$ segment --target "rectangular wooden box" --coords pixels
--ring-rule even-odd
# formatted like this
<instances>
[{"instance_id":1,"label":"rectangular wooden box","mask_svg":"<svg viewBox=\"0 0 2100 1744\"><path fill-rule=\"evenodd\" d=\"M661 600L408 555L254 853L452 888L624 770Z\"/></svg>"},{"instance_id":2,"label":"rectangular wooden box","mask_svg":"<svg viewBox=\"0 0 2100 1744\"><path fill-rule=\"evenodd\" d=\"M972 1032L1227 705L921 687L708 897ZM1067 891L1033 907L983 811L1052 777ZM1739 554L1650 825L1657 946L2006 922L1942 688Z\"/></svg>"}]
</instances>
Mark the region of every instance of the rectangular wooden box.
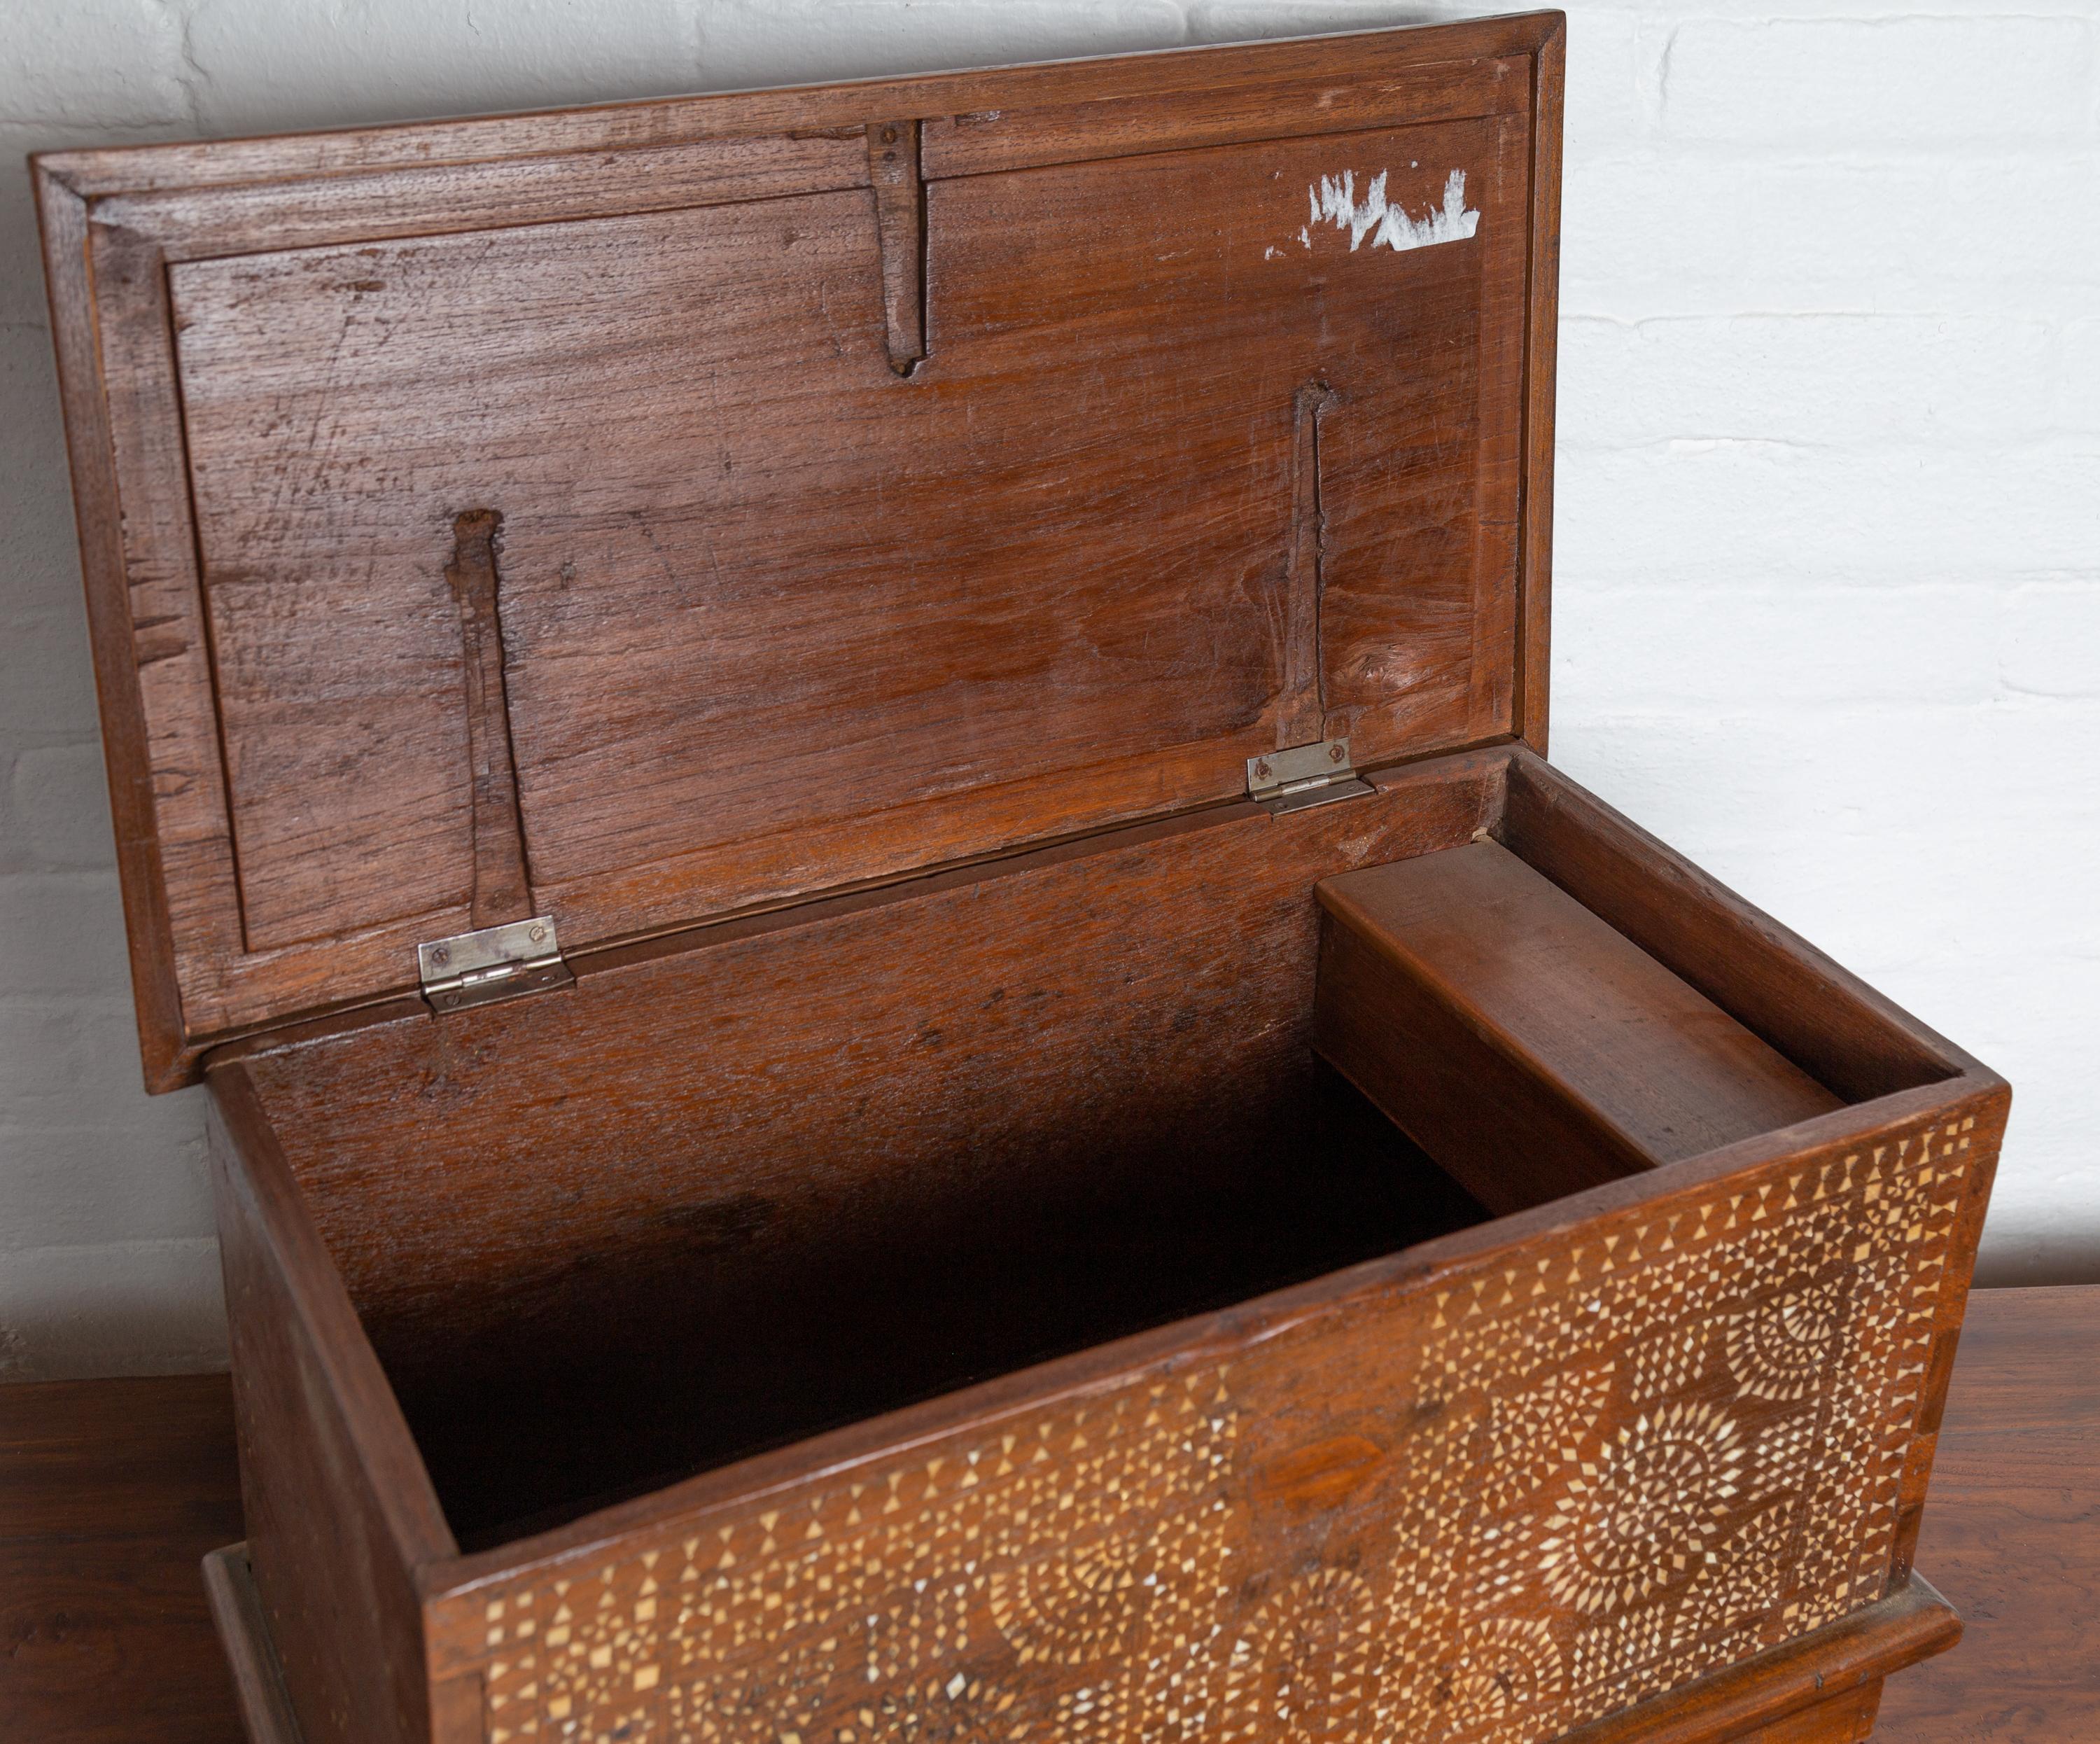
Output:
<instances>
[{"instance_id":1,"label":"rectangular wooden box","mask_svg":"<svg viewBox=\"0 0 2100 1744\"><path fill-rule=\"evenodd\" d=\"M854 1743L1863 1737L1884 1674L1952 1639L1952 1616L1908 1565L2008 1092L1998 1079L1562 777L1543 761L1562 20L1546 14L1344 38L329 135L44 157L38 172L148 1084L209 1080L249 1541L211 1573L258 1740Z\"/></svg>"}]
</instances>

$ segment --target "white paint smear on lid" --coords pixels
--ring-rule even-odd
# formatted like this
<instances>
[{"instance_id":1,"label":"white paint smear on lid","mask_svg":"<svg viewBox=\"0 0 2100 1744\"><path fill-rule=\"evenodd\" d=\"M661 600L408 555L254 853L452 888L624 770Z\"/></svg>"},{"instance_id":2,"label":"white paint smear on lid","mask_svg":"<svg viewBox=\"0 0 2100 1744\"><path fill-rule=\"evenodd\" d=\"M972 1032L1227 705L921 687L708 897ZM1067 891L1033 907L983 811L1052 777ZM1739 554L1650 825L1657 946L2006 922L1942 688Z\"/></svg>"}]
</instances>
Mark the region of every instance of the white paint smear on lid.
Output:
<instances>
[{"instance_id":1,"label":"white paint smear on lid","mask_svg":"<svg viewBox=\"0 0 2100 1744\"><path fill-rule=\"evenodd\" d=\"M1385 192L1388 173L1382 170L1372 179L1361 203L1355 196L1353 172L1346 170L1339 177L1323 177L1308 189L1311 227L1330 223L1349 233L1351 251L1355 252L1368 234L1374 248L1381 243L1398 252L1474 237L1481 214L1465 206L1465 172L1454 169L1446 180L1441 208L1431 210L1418 221L1410 218L1401 205L1388 203ZM1307 249L1312 245L1309 226L1300 232L1299 241Z\"/></svg>"}]
</instances>

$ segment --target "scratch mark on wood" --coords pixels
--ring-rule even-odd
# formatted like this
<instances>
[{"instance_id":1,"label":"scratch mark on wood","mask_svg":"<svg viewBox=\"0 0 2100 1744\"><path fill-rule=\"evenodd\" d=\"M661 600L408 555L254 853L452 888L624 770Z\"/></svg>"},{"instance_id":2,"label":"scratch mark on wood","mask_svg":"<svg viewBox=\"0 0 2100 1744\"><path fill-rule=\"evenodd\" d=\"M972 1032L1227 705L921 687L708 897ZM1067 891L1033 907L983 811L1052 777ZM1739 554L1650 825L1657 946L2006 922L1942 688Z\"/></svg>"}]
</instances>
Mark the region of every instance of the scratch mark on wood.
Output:
<instances>
[{"instance_id":1,"label":"scratch mark on wood","mask_svg":"<svg viewBox=\"0 0 2100 1744\"><path fill-rule=\"evenodd\" d=\"M1339 178L1322 176L1317 184L1308 186L1309 227L1300 229L1300 241L1307 249L1312 245L1310 227L1329 223L1349 233L1351 252L1355 252L1368 233L1374 248L1382 244L1398 252L1468 239L1476 236L1481 214L1465 205L1466 172L1454 169L1446 179L1441 208L1430 210L1419 221L1410 219L1401 204L1387 202L1388 171L1381 170L1373 178L1361 202L1355 197L1353 171L1345 170Z\"/></svg>"}]
</instances>

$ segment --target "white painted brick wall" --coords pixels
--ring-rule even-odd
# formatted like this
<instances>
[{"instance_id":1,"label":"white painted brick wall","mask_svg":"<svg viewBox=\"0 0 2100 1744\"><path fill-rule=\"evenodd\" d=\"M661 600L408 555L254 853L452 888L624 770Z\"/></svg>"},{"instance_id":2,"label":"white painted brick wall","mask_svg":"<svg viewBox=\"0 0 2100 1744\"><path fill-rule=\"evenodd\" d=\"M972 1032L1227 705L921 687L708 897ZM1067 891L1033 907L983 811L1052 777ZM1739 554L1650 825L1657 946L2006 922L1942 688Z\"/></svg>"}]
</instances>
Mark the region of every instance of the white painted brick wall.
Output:
<instances>
[{"instance_id":1,"label":"white painted brick wall","mask_svg":"<svg viewBox=\"0 0 2100 1744\"><path fill-rule=\"evenodd\" d=\"M1556 649L1556 757L1573 772L2010 1075L2019 1095L1984 1263L1995 1281L2099 1275L2100 905L2100 15L2090 1L1767 0L1573 1L1570 35ZM140 1093L40 272L21 154L62 144L212 135L1354 28L1463 11L1367 0L8 0L0 82L0 1373L74 1374L210 1364L223 1350L197 1098Z\"/></svg>"}]
</instances>

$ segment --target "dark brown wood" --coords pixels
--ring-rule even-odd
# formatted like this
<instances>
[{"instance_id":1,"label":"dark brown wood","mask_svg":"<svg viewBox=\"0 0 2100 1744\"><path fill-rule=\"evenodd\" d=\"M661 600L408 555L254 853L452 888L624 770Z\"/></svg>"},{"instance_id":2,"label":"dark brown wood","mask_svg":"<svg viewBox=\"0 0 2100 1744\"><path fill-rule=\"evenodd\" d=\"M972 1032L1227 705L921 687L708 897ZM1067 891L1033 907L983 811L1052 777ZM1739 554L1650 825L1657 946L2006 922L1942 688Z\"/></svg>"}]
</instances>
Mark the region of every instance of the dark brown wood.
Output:
<instances>
[{"instance_id":1,"label":"dark brown wood","mask_svg":"<svg viewBox=\"0 0 2100 1744\"><path fill-rule=\"evenodd\" d=\"M1342 1402L1368 1382L1355 1364L1431 1337L1430 1323L1467 1277L1546 1279L1558 1242L1614 1273L1660 1261L1640 1232L1669 1228L1673 1252L1733 1228L1820 1199L1839 1178L1879 1194L1859 1172L1964 1158L1917 1230L1926 1245L1884 1278L1951 1251L1962 1271L2004 1102L1994 1080L1944 1064L1947 1081L1765 1133L1265 1299L1104 1346L1118 1331L1285 1282L1334 1234L1378 1246L1408 1238L1324 1185L1350 1146L1307 1080L1317 879L1348 859L1454 851L1502 818L1500 752L1378 776L1378 797L1274 818L1250 806L1154 825L724 926L593 966L574 991L441 1022L425 1015L240 1050L356 1298L473 1555L426 1566L435 1679L488 1669L463 1601L519 1565L554 1558L580 1580L617 1544L684 1544L751 1495L881 1461L894 1446L969 1435L1198 1349L1230 1353L1259 1397L1246 1352L1277 1352L1276 1327L1335 1325L1330 1343L1294 1347L1290 1384L1321 1410L1251 1460L1255 1492L1325 1512L1376 1506L1391 1456ZM1906 1313L1896 1373L1926 1376L1954 1286L1933 1262L1915 1273L1926 1307ZM884 1417L865 1415L1062 1348L1074 1355ZM1886 1527L1853 1552L1845 1535L1811 1527L1805 1541L1865 1556L1877 1592L1897 1562ZM1140 1243L1093 1270L1058 1230L1126 1230ZM1286 1160L1295 1202L1279 1216L1247 1171L1260 1158ZM1832 1490L1895 1505L1908 1466ZM1775 1278L1768 1311L1793 1316L1814 1283ZM1599 1323L1644 1348L1660 1336L1618 1312ZM734 1464L739 1436L792 1444ZM1898 1409L1915 1425L1921 1386L1909 1380ZM1238 1205L1249 1215L1229 1240L1216 1219ZM431 1173L403 1174L406 1146ZM1848 1265L1874 1250L1842 1238ZM855 1426L794 1442L831 1420Z\"/></svg>"},{"instance_id":2,"label":"dark brown wood","mask_svg":"<svg viewBox=\"0 0 2100 1744\"><path fill-rule=\"evenodd\" d=\"M1955 1611L1928 1583L1916 1578L1875 1605L1702 1680L1567 1734L1561 1744L1713 1744L1740 1739L1753 1744L1855 1744L1871 1729L1883 1678L1956 1645L1963 1627Z\"/></svg>"},{"instance_id":3,"label":"dark brown wood","mask_svg":"<svg viewBox=\"0 0 2100 1744\"><path fill-rule=\"evenodd\" d=\"M431 1735L416 1570L454 1552L454 1543L400 1415L255 1098L236 1066L215 1080L212 1159L232 1356L246 1532L256 1591L307 1744L403 1744Z\"/></svg>"},{"instance_id":4,"label":"dark brown wood","mask_svg":"<svg viewBox=\"0 0 2100 1744\"><path fill-rule=\"evenodd\" d=\"M2100 1287L1979 1291L1971 1296L1946 1409L1917 1552L1967 1619L1960 1651L1889 1684L1881 1734L1904 1744L2040 1744L2100 1737Z\"/></svg>"},{"instance_id":5,"label":"dark brown wood","mask_svg":"<svg viewBox=\"0 0 2100 1744\"><path fill-rule=\"evenodd\" d=\"M1364 57L1343 75L1331 64L1304 77L1266 67L1259 82L1220 66L1219 78L1183 91L1103 97L1074 104L1029 100L978 104L930 119L924 135L929 174L939 177L1003 172L1186 147L1235 144L1279 137L1360 132L1378 127L1398 104L1424 122L1521 113L1529 103L1529 42L1523 53L1410 64L1392 54L1394 42L1364 34L1355 40Z\"/></svg>"},{"instance_id":6,"label":"dark brown wood","mask_svg":"<svg viewBox=\"0 0 2100 1744\"><path fill-rule=\"evenodd\" d=\"M439 124L338 142L54 156L39 170L54 251L86 233L64 291L99 319L60 324L86 435L112 453L125 513L104 519L130 579L90 566L99 593L121 596L134 685L105 690L123 779L146 790L161 861L136 908L143 951L170 956L179 1004L148 1004L157 1083L180 1073L205 1040L412 987L416 946L475 921L477 748L439 575L463 510L501 515L510 735L532 894L573 950L1237 794L1246 758L1324 728L1369 764L1509 736L1543 546L1520 531L1542 400L1528 350L1554 287L1534 256L1551 228L1533 130L1559 114L1534 66L1558 20L1529 21L811 92L793 99L712 97L548 123ZM1471 226L1435 247L1384 247L1379 201L1425 227L1449 196ZM1308 439L1298 429L1305 384L1324 386Z\"/></svg>"},{"instance_id":7,"label":"dark brown wood","mask_svg":"<svg viewBox=\"0 0 2100 1744\"><path fill-rule=\"evenodd\" d=\"M1492 1211L1507 1212L1565 1193L1571 1178L1586 1185L1670 1162L1829 1112L1840 1101L1603 921L1492 839L1326 879L1317 893L1326 912L1315 1045Z\"/></svg>"},{"instance_id":8,"label":"dark brown wood","mask_svg":"<svg viewBox=\"0 0 2100 1744\"><path fill-rule=\"evenodd\" d=\"M535 912L526 864L504 672L505 656L500 614L497 550L502 517L492 510L472 509L454 518L455 551L445 572L458 613L465 677L465 707L471 783L472 891L470 920L477 929L529 917Z\"/></svg>"},{"instance_id":9,"label":"dark brown wood","mask_svg":"<svg viewBox=\"0 0 2100 1744\"><path fill-rule=\"evenodd\" d=\"M510 728L536 893L572 946L1240 791L1247 756L1275 748L1282 628L1264 597L1286 586L1295 395L1324 361L1342 399L1322 417L1323 635L1329 711L1366 762L1506 732L1512 563L1476 555L1471 526L1509 525L1515 483L1475 479L1476 449L1515 439L1516 376L1476 348L1481 277L1522 294L1522 163L1504 173L1500 136L1460 123L1446 136L1352 135L1367 166L1401 151L1475 166L1483 246L1351 254L1340 236L1300 249L1304 193L1334 163L1321 140L938 182L924 192L935 347L906 385L889 369L881 243L867 194L843 193L377 246L183 265L172 273L199 515L250 938L271 946L380 928L336 955L334 975L407 926L426 938L452 931L471 854L456 639L431 635L427 548L463 499L501 511ZM546 427L554 382L590 426L589 464ZM472 393L430 404L430 360L474 355ZM353 673L341 670L344 613L375 618ZM1388 338L1383 311L1401 283L1422 313ZM1392 194L1428 206L1444 171L1424 167ZM367 734L389 769L382 786L343 748ZM1042 369L1074 331L1086 333L1085 365ZM288 453L274 421L331 437ZM383 463L368 489L322 483ZM796 599L795 635L779 632L782 589ZM1324 285L1318 323L1306 319L1308 273ZM1263 260L1278 236L1305 263Z\"/></svg>"},{"instance_id":10,"label":"dark brown wood","mask_svg":"<svg viewBox=\"0 0 2100 1744\"><path fill-rule=\"evenodd\" d=\"M145 1078L150 1087L169 1088L189 1076L171 916L146 724L140 653L134 640L133 607L126 578L110 417L95 353L94 289L86 201L46 173L35 177L84 580L133 986Z\"/></svg>"},{"instance_id":11,"label":"dark brown wood","mask_svg":"<svg viewBox=\"0 0 2100 1744\"><path fill-rule=\"evenodd\" d=\"M1912 1572L1948 1390L1970 1294L1971 1257L1978 1252L1996 1163L1996 1150L1977 1163L1981 1177L1950 1231L1948 1247L1952 1271L1935 1305L1931 1341L1921 1382L1921 1397L1897 1497L1898 1513L1890 1578L1892 1585L1901 1583Z\"/></svg>"},{"instance_id":12,"label":"dark brown wood","mask_svg":"<svg viewBox=\"0 0 2100 1744\"><path fill-rule=\"evenodd\" d=\"M1534 1069L1530 1060L1468 1027L1462 1009L1440 1002L1427 984L1375 946L1360 926L1332 921L1323 932L1314 1034L1319 1053L1458 1177L1491 1211L1500 1215L1556 1199L1573 1185L1590 1185L1639 1173L1649 1162L1636 1145L1591 1115L1578 1096Z\"/></svg>"},{"instance_id":13,"label":"dark brown wood","mask_svg":"<svg viewBox=\"0 0 2100 1744\"><path fill-rule=\"evenodd\" d=\"M1344 43L1318 38L1074 60L1023 68L975 70L928 78L872 79L711 98L655 99L568 110L158 147L105 148L48 155L43 161L80 196L102 198L133 189L165 191L238 184L283 177L336 177L432 162L456 165L664 146L700 138L739 138L859 128L884 114L924 113L924 93L939 93L931 113L952 116L1120 101L1171 103L1185 96L1252 86L1260 92L1302 82L1341 97L1358 83L1403 86L1393 99L1434 121L1483 113L1477 106L1448 107L1481 75L1476 63L1531 55L1543 33L1561 29L1561 14L1538 12L1462 20L1421 29L1356 33ZM1337 51L1345 55L1346 77L1336 78ZM1289 123L1318 128L1318 113Z\"/></svg>"},{"instance_id":14,"label":"dark brown wood","mask_svg":"<svg viewBox=\"0 0 2100 1744\"><path fill-rule=\"evenodd\" d=\"M233 1696L196 1573L199 1557L240 1533L241 1517L227 1379L222 1376L0 1385L0 1736L41 1744L232 1744L236 1733Z\"/></svg>"},{"instance_id":15,"label":"dark brown wood","mask_svg":"<svg viewBox=\"0 0 2100 1744\"><path fill-rule=\"evenodd\" d=\"M668 1575L731 1605L761 1573L777 1521L809 1519L812 1578L845 1555L854 1571L844 1605L862 1605L862 1584L885 1578L883 1554L896 1530L861 1513L861 1498L902 1492L907 1526L929 1543L940 1541L985 1460L999 1484L987 1495L975 1553L1000 1564L1008 1525L1029 1518L1027 1477L997 1458L1002 1446L1045 1444L1050 1482L1074 1425L1092 1420L1088 1442L1113 1441L1134 1379L1136 1397L1159 1398L1155 1385L1190 1386L1183 1362L1220 1363L1219 1408L1230 1405L1250 1442L1236 1452L1235 1467L1282 1475L1267 1493L1289 1495L1312 1462L1352 1479L1321 1490L1339 1503L1292 1525L1290 1509L1264 1526L1248 1565L1291 1567L1290 1552L1268 1535L1316 1530L1332 1557L1340 1543L1391 1506L1387 1484L1400 1480L1454 1532L1485 1493L1447 1489L1442 1457L1462 1458L1476 1471L1482 1454L1458 1452L1449 1414L1425 1409L1377 1460L1331 1459L1339 1419L1388 1434L1359 1392L1375 1370L1423 1339L1426 1364L1440 1372L1440 1351L1458 1358L1461 1374L1482 1361L1514 1371L1550 1358L1544 1351L1513 1351L1494 1334L1498 1300L1505 1337L1527 1312L1510 1300L1519 1265L1532 1278L1555 1277L1577 1252L1590 1256L1590 1269L1574 1261L1584 1297L1600 1301L1599 1326L1612 1328L1607 1373L1637 1371L1662 1344L1612 1280L1630 1266L1638 1300L1642 1274L1703 1275L1693 1263L1718 1231L1752 1231L1775 1205L1802 1203L1832 1185L1842 1155L1853 1155L1847 1196L1856 1199L1870 1158L1877 1170L1903 1156L1961 1196L1957 1133L1987 1148L1994 1140L1987 1103L1953 1120L1943 1144L1935 1125L1929 1152L1917 1148L1914 1119L1886 1107L1873 1130L1853 1130L1804 1154L1798 1146L1740 1147L1648 1177L1673 1185L1626 1218L1601 1216L1595 1194L1555 1207L1558 1225L1542 1243L1537 1215L1469 1233L1220 1315L1112 1346L770 1454L617 1507L522 1543L497 1547L465 1559L431 1600L433 1653L439 1670L490 1666L491 1700L526 1701L510 1632L513 1622L538 1623L558 1589L564 1608L619 1612ZM1891 1492L1895 1471L1885 1459L1843 1458L1824 1443L1807 1489L1847 1509ZM1805 1521L1803 1555L1816 1561L1860 1560L1860 1578L1878 1584L1890 1538L1882 1503L1869 1504L1884 1522L1863 1541L1820 1526L1820 1510ZM1162 1469L1129 1521L1132 1530L1175 1533L1183 1530L1175 1481ZM1877 1194L1867 1217L1838 1238L1842 1253L1869 1255L1898 1226ZM1909 1370L1921 1340L1912 1332L1890 1355L1892 1377ZM594 1712L606 1712L622 1686L585 1679ZM1432 1594L1440 1584L1439 1552L1414 1540ZM1797 1296L1775 1278L1767 1310L1785 1318ZM1175 1578L1168 1591L1202 1591L1200 1561ZM1454 1312L1483 1322L1435 1336L1432 1322ZM821 1653L806 1672L817 1703L828 1680ZM1672 1231L1674 1258L1657 1265L1652 1243L1662 1230ZM1471 1675L1485 1679L1489 1667L1467 1662L1462 1648L1440 1644ZM1410 1680L1413 1700L1436 1700L1436 1684ZM1544 1433L1565 1439L1568 1422L1549 1415ZM1771 1645L1798 1632L1769 1618ZM1829 1224L1811 1245L1818 1256L1829 1252ZM1395 1620L1396 1628L1419 1629L1419 1612ZM1741 1633L1731 1636L1727 1658L1740 1657ZM1855 1437L1863 1424L1850 1418L1840 1433ZM1902 1416L1915 1409L1914 1394L1895 1407ZM1939 1194L1939 1223L1954 1202ZM1502 1287L1500 1298L1485 1294L1490 1278ZM1930 1274L1913 1274L1930 1296Z\"/></svg>"},{"instance_id":16,"label":"dark brown wood","mask_svg":"<svg viewBox=\"0 0 2100 1744\"><path fill-rule=\"evenodd\" d=\"M249 1744L301 1744L301 1734L270 1634L265 1612L254 1585L245 1543L216 1550L203 1560L202 1576L215 1627L232 1678L241 1726Z\"/></svg>"},{"instance_id":17,"label":"dark brown wood","mask_svg":"<svg viewBox=\"0 0 2100 1744\"><path fill-rule=\"evenodd\" d=\"M1308 1044L1321 871L1462 842L1489 816L1500 759L1486 755L1426 766L1381 798L1273 818L1251 806L1208 813L1199 825L1144 829L704 934L699 948L585 975L574 992L438 1020L427 1012L247 1060L291 1166L463 1527L537 1511L558 1497L517 1493L520 1481L591 1495L1385 1251L1480 1215L1408 1154L1333 1155L1352 1117L1321 1077ZM597 1408L549 1415L542 1402L552 1389L586 1389ZM603 1331L617 1324L629 1353L607 1353ZM971 1252L971 1230L1012 1232ZM513 1413L531 1420L501 1436L489 1425ZM502 1450L531 1438L529 1468Z\"/></svg>"},{"instance_id":18,"label":"dark brown wood","mask_svg":"<svg viewBox=\"0 0 2100 1744\"><path fill-rule=\"evenodd\" d=\"M97 219L160 238L170 262L198 260L291 248L352 245L527 224L589 219L610 211L662 211L867 188L868 165L856 129L772 137L704 139L597 153L542 143L541 153L509 161L416 163L366 174L303 179L277 171L247 183L160 192L115 192L95 201Z\"/></svg>"},{"instance_id":19,"label":"dark brown wood","mask_svg":"<svg viewBox=\"0 0 2100 1744\"><path fill-rule=\"evenodd\" d=\"M1882 1686L1878 1680L1820 1702L1815 1706L1742 1736L1742 1744L1864 1744L1873 1731Z\"/></svg>"},{"instance_id":20,"label":"dark brown wood","mask_svg":"<svg viewBox=\"0 0 2100 1744\"><path fill-rule=\"evenodd\" d=\"M232 1417L225 1376L0 1387L7 1459L4 1509L13 1645L0 1663L0 1715L13 1735L142 1744L234 1744L239 1733L227 1679L205 1620L202 1590L189 1591L196 1543L240 1530ZM2089 1357L2100 1342L2100 1287L1988 1291L1972 1296L1923 1540L1923 1558L1968 1617L1959 1647L1890 1680L1877 1735L1900 1744L2027 1744L2083 1738L2100 1729L2100 1653L2094 1651L2100 1548L2092 1505L2100 1493L2100 1393ZM77 1582L88 1545L104 1546L95 1564L112 1635L81 1629ZM1836 1744L1836 1737L1768 1730L1755 1744ZM30 1688L62 1692L38 1708ZM126 1672L109 1675L119 1643Z\"/></svg>"},{"instance_id":21,"label":"dark brown wood","mask_svg":"<svg viewBox=\"0 0 2100 1744\"><path fill-rule=\"evenodd\" d=\"M925 197L920 169L920 122L913 119L870 122L866 128L870 178L875 200L886 329L885 351L892 370L908 377L925 355Z\"/></svg>"},{"instance_id":22,"label":"dark brown wood","mask_svg":"<svg viewBox=\"0 0 2100 1744\"><path fill-rule=\"evenodd\" d=\"M1334 401L1334 392L1324 382L1314 380L1300 386L1295 400L1291 470L1291 541L1285 593L1283 693L1277 709L1276 749L1300 745L1327 738L1324 651L1321 621L1323 590L1324 521L1321 507L1319 424L1322 414Z\"/></svg>"},{"instance_id":23,"label":"dark brown wood","mask_svg":"<svg viewBox=\"0 0 2100 1744\"><path fill-rule=\"evenodd\" d=\"M1558 319L1558 283L1565 60L1565 29L1555 29L1542 40L1532 69L1532 238L1528 316L1521 553L1522 629L1517 660L1518 735L1542 759L1548 751L1551 634L1551 563Z\"/></svg>"},{"instance_id":24,"label":"dark brown wood","mask_svg":"<svg viewBox=\"0 0 2100 1744\"><path fill-rule=\"evenodd\" d=\"M1511 762L1507 804L1497 837L1512 851L1838 1095L1855 1102L1933 1082L1975 1062L1824 956L1538 758L1520 751Z\"/></svg>"}]
</instances>

